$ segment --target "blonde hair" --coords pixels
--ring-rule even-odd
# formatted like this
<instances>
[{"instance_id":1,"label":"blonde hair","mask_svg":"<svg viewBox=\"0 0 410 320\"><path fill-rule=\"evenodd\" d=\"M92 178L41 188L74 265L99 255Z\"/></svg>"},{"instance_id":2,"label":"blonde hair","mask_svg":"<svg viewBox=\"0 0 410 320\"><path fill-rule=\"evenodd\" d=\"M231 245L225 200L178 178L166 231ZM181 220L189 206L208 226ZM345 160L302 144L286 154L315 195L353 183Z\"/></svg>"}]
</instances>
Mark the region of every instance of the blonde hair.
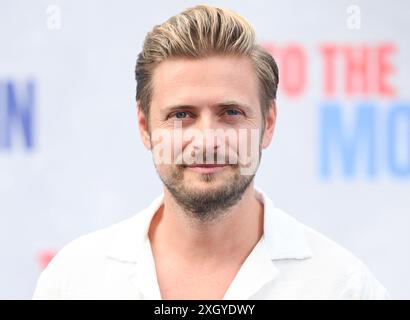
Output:
<instances>
[{"instance_id":1,"label":"blonde hair","mask_svg":"<svg viewBox=\"0 0 410 320\"><path fill-rule=\"evenodd\" d=\"M162 24L156 26L147 35L144 41L143 48L138 57L135 72L137 83L137 92L136 97L140 108L145 116L149 117L149 109L152 93L152 77L154 68L165 59L175 57L200 58L216 54L237 55L250 57L259 81L260 101L264 120L271 104L275 100L278 83L278 68L272 56L255 41L255 31L248 21L241 16L229 10L204 5L200 5L188 9L170 18Z\"/></svg>"}]
</instances>

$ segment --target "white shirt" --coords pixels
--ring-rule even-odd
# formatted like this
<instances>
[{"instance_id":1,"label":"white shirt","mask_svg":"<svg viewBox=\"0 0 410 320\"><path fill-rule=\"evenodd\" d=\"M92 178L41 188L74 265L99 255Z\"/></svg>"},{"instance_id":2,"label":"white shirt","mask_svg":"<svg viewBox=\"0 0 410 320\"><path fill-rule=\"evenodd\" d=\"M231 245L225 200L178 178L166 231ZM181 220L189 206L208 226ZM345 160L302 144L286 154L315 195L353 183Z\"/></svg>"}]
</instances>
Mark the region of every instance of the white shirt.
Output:
<instances>
[{"instance_id":1,"label":"white shirt","mask_svg":"<svg viewBox=\"0 0 410 320\"><path fill-rule=\"evenodd\" d=\"M351 253L321 234L302 224L284 212L274 207L272 201L259 189L255 188L256 195L264 205L264 232L261 239L244 262L224 296L224 299L387 299L388 295L385 288L376 280L366 266ZM150 204L150 206L128 219L109 227L78 238L67 245L57 254L40 276L33 299L161 299L148 233L151 219L163 202L163 193Z\"/></svg>"}]
</instances>

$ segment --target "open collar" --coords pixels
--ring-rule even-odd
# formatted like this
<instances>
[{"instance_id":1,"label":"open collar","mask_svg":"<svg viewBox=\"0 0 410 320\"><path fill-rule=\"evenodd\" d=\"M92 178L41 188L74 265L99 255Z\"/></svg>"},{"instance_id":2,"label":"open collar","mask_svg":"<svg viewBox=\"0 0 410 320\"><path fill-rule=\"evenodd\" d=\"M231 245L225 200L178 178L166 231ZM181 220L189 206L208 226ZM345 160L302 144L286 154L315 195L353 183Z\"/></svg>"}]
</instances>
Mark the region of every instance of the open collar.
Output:
<instances>
[{"instance_id":1,"label":"open collar","mask_svg":"<svg viewBox=\"0 0 410 320\"><path fill-rule=\"evenodd\" d=\"M305 259L311 257L312 252L304 234L304 228L296 219L276 208L270 198L260 189L255 187L255 193L257 197L264 204L264 227L263 242L268 255L271 260L292 259ZM106 249L106 256L119 261L136 263L145 251L144 247L147 243L149 226L154 215L163 203L164 194L162 192L158 197L153 200L150 205L139 213L124 221L114 234L114 238Z\"/></svg>"},{"instance_id":2,"label":"open collar","mask_svg":"<svg viewBox=\"0 0 410 320\"><path fill-rule=\"evenodd\" d=\"M255 194L264 206L264 234L243 264L223 297L224 300L239 299L248 299L281 274L274 261L284 259L306 259L311 257L311 251L304 234L303 226L293 218L280 210L274 207L273 202L259 189L255 187ZM162 299L156 276L155 264L148 236L148 232L152 218L163 203L164 196L162 192L148 207L124 222L120 223L106 251L106 256L118 262L135 264L136 268L129 274L130 280L137 287L141 299Z\"/></svg>"}]
</instances>

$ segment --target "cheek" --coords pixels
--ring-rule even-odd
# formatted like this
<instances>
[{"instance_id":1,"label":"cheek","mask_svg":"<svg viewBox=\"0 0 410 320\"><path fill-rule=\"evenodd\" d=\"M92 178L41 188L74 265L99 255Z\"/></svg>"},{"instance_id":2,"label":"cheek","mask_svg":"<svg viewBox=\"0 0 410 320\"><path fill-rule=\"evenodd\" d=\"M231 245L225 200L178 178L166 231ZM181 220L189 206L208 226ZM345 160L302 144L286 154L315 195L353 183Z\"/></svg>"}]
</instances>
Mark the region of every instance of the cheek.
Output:
<instances>
[{"instance_id":1,"label":"cheek","mask_svg":"<svg viewBox=\"0 0 410 320\"><path fill-rule=\"evenodd\" d=\"M157 173L164 179L168 181L170 181L183 178L184 174L184 169L181 167L173 165L166 165L162 164L156 166Z\"/></svg>"}]
</instances>

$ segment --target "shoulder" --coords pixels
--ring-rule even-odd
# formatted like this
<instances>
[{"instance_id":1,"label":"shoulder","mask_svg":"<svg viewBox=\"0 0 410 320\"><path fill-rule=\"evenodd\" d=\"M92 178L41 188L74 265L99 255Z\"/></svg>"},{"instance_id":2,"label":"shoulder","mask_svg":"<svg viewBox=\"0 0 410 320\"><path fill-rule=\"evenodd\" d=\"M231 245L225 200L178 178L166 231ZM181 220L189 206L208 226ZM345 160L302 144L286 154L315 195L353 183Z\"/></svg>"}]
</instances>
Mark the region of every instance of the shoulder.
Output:
<instances>
[{"instance_id":1,"label":"shoulder","mask_svg":"<svg viewBox=\"0 0 410 320\"><path fill-rule=\"evenodd\" d=\"M39 276L33 297L33 299L60 299L64 298L62 290L72 279L74 275L77 278L86 277L100 271L106 260L106 254L111 246L121 235L128 234L131 227L138 219L138 214L127 219L107 227L81 236L71 241L60 250L58 252Z\"/></svg>"},{"instance_id":2,"label":"shoulder","mask_svg":"<svg viewBox=\"0 0 410 320\"><path fill-rule=\"evenodd\" d=\"M75 258L88 259L104 255L113 243L120 237L130 233L132 226L136 224L140 214L138 214L109 226L83 235L73 240L67 244L60 250L52 261L64 260L68 260L71 258Z\"/></svg>"},{"instance_id":3,"label":"shoulder","mask_svg":"<svg viewBox=\"0 0 410 320\"><path fill-rule=\"evenodd\" d=\"M288 217L294 226L302 232L307 245L310 250L310 257L302 262L304 270L302 272L306 278L310 278L315 279L317 285L323 284L329 292L329 296L344 299L385 299L389 298L387 291L382 285L374 276L367 266L356 256L344 247L320 232L300 222L283 211L279 209L275 208L278 214Z\"/></svg>"}]
</instances>

